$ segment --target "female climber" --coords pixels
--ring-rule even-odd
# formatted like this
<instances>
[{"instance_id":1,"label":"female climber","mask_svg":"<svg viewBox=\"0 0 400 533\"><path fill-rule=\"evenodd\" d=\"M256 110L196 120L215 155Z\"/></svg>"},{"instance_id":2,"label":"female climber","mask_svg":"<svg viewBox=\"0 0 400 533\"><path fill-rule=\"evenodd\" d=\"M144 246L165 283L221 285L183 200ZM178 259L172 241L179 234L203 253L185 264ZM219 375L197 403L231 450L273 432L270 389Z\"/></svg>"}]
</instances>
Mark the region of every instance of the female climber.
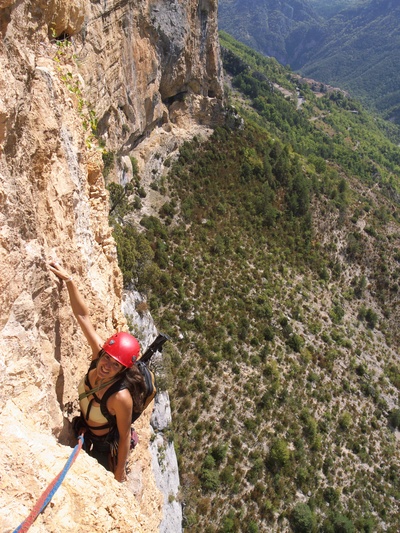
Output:
<instances>
[{"instance_id":1,"label":"female climber","mask_svg":"<svg viewBox=\"0 0 400 533\"><path fill-rule=\"evenodd\" d=\"M139 367L134 364L139 357L140 345L136 338L125 332L116 333L104 342L95 329L90 319L88 308L73 279L58 262L50 262L49 269L60 279L66 282L72 311L88 342L92 351L92 362L86 375L82 379L78 387L81 415L74 420L74 428L77 433L85 430L84 449L108 470L112 471L116 480L120 482L126 480L126 464L131 444L131 433L132 413L141 413L144 407L146 391L146 384Z\"/></svg>"}]
</instances>

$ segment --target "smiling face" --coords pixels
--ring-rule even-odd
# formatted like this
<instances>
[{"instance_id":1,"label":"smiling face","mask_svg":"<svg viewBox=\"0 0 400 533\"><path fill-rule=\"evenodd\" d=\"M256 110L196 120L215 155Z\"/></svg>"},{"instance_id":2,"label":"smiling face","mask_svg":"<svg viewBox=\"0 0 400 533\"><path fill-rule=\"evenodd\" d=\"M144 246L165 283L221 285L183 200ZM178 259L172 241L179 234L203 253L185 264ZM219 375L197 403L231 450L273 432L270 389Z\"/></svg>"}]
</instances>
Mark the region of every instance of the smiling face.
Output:
<instances>
[{"instance_id":1,"label":"smiling face","mask_svg":"<svg viewBox=\"0 0 400 533\"><path fill-rule=\"evenodd\" d=\"M126 368L123 365L117 362L114 358L110 356L105 352L100 358L97 367L97 375L99 379L111 379L117 375L120 372Z\"/></svg>"}]
</instances>

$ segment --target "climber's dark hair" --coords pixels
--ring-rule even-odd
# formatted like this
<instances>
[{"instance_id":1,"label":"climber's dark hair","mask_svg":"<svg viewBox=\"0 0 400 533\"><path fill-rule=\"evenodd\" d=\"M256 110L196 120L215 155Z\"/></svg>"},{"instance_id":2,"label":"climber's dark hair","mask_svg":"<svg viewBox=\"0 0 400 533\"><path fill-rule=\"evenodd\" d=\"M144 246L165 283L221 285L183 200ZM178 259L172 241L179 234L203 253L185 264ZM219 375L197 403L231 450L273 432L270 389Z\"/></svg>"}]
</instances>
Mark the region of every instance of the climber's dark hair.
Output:
<instances>
[{"instance_id":1,"label":"climber's dark hair","mask_svg":"<svg viewBox=\"0 0 400 533\"><path fill-rule=\"evenodd\" d=\"M147 396L147 389L146 385L145 380L137 365L135 364L130 368L126 369L123 373L124 384L129 391L131 395L133 402L133 412L140 412L143 410L145 401Z\"/></svg>"}]
</instances>

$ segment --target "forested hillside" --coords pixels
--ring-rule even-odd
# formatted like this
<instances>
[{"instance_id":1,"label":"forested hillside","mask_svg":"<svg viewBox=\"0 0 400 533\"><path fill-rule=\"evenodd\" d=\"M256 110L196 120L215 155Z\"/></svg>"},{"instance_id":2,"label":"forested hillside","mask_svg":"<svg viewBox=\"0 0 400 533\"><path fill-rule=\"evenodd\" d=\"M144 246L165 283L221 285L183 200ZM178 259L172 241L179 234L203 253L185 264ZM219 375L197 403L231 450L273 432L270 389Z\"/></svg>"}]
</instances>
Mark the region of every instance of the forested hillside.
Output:
<instances>
[{"instance_id":1,"label":"forested hillside","mask_svg":"<svg viewBox=\"0 0 400 533\"><path fill-rule=\"evenodd\" d=\"M351 2L329 2L329 10L326 2L315 1L277 2L273 0L257 0L253 2L221 0L219 12L220 27L236 38L269 56L275 57L283 64L290 64L291 68L313 79L345 89L365 104L383 113L384 117L395 122L400 122L399 100L400 102L398 65L400 58L400 5L390 0L362 0Z\"/></svg>"},{"instance_id":2,"label":"forested hillside","mask_svg":"<svg viewBox=\"0 0 400 533\"><path fill-rule=\"evenodd\" d=\"M221 41L230 105L225 126L217 128L207 142L196 137L182 146L178 160L165 161L170 169L168 176L155 176L151 186L168 197L156 216L144 215L147 195L134 162L135 178L128 186L110 186L114 232L118 245L119 261L127 285L133 280L145 296L159 328L171 336L173 347L166 348L168 371L159 386L168 387L172 400L174 427L173 437L178 453L187 531L200 533L285 531L304 532L397 532L400 500L399 405L400 378L399 339L400 211L400 152L396 128L366 113L358 102L321 86L300 85L293 73L223 34ZM140 218L140 230L128 221Z\"/></svg>"}]
</instances>

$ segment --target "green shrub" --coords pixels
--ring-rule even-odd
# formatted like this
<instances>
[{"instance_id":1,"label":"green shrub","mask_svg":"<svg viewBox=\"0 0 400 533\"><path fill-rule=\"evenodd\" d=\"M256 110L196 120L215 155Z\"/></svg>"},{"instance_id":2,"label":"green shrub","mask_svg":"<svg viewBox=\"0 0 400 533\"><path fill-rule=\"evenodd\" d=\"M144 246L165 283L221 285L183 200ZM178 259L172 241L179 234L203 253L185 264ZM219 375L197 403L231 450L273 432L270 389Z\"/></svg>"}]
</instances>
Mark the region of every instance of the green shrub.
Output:
<instances>
[{"instance_id":1,"label":"green shrub","mask_svg":"<svg viewBox=\"0 0 400 533\"><path fill-rule=\"evenodd\" d=\"M396 429L400 430L400 409L394 409L396 410L392 410L389 415L389 422L392 427Z\"/></svg>"},{"instance_id":2,"label":"green shrub","mask_svg":"<svg viewBox=\"0 0 400 533\"><path fill-rule=\"evenodd\" d=\"M274 331L272 327L271 326L267 326L264 328L263 335L265 340L270 342L271 341L274 339Z\"/></svg>"},{"instance_id":3,"label":"green shrub","mask_svg":"<svg viewBox=\"0 0 400 533\"><path fill-rule=\"evenodd\" d=\"M263 458L260 457L256 458L252 466L248 472L246 477L249 482L253 484L257 482L261 477L262 479L262 475L264 468L264 463Z\"/></svg>"},{"instance_id":4,"label":"green shrub","mask_svg":"<svg viewBox=\"0 0 400 533\"><path fill-rule=\"evenodd\" d=\"M290 451L288 447L287 442L283 439L276 439L272 444L268 457L267 462L267 466L273 471L278 471L282 468L289 464L290 458Z\"/></svg>"},{"instance_id":5,"label":"green shrub","mask_svg":"<svg viewBox=\"0 0 400 533\"><path fill-rule=\"evenodd\" d=\"M368 308L366 312L365 319L369 328L372 329L374 329L375 328L378 321L378 317L377 313L372 310L373 309Z\"/></svg>"},{"instance_id":6,"label":"green shrub","mask_svg":"<svg viewBox=\"0 0 400 533\"><path fill-rule=\"evenodd\" d=\"M220 482L226 485L232 485L234 480L233 471L233 467L230 465L228 465L221 471L220 476Z\"/></svg>"},{"instance_id":7,"label":"green shrub","mask_svg":"<svg viewBox=\"0 0 400 533\"><path fill-rule=\"evenodd\" d=\"M235 523L235 519L233 511L230 511L227 516L225 516L222 522L222 526L221 533L234 533L238 530Z\"/></svg>"},{"instance_id":8,"label":"green shrub","mask_svg":"<svg viewBox=\"0 0 400 533\"><path fill-rule=\"evenodd\" d=\"M139 171L138 162L136 158L132 156L129 156L131 164L133 175L135 177L137 177L139 173Z\"/></svg>"},{"instance_id":9,"label":"green shrub","mask_svg":"<svg viewBox=\"0 0 400 533\"><path fill-rule=\"evenodd\" d=\"M212 447L210 451L211 455L214 459L217 465L221 464L224 459L225 459L227 451L227 445L225 445L219 444Z\"/></svg>"},{"instance_id":10,"label":"green shrub","mask_svg":"<svg viewBox=\"0 0 400 533\"><path fill-rule=\"evenodd\" d=\"M351 520L347 517L339 514L333 519L333 528L334 533L354 533L355 529L354 525Z\"/></svg>"},{"instance_id":11,"label":"green shrub","mask_svg":"<svg viewBox=\"0 0 400 533\"><path fill-rule=\"evenodd\" d=\"M106 179L109 175L114 166L115 155L114 152L103 151L102 155L103 165L103 175Z\"/></svg>"},{"instance_id":12,"label":"green shrub","mask_svg":"<svg viewBox=\"0 0 400 533\"><path fill-rule=\"evenodd\" d=\"M338 490L333 488L334 487L326 487L328 488L324 489L323 494L324 500L330 504L334 504L338 502L340 497L340 494Z\"/></svg>"},{"instance_id":13,"label":"green shrub","mask_svg":"<svg viewBox=\"0 0 400 533\"><path fill-rule=\"evenodd\" d=\"M259 529L257 523L254 521L250 521L247 528L246 533L259 533Z\"/></svg>"},{"instance_id":14,"label":"green shrub","mask_svg":"<svg viewBox=\"0 0 400 533\"><path fill-rule=\"evenodd\" d=\"M376 525L375 520L371 517L366 516L368 517L363 517L356 522L356 531L360 531L364 533L374 533L376 530Z\"/></svg>"},{"instance_id":15,"label":"green shrub","mask_svg":"<svg viewBox=\"0 0 400 533\"><path fill-rule=\"evenodd\" d=\"M201 473L200 480L201 478L201 483L203 490L208 491L216 491L218 488L220 484L219 475L217 471L211 470L204 468Z\"/></svg>"},{"instance_id":16,"label":"green shrub","mask_svg":"<svg viewBox=\"0 0 400 533\"><path fill-rule=\"evenodd\" d=\"M203 462L203 468L206 469L210 470L214 468L215 466L215 460L213 456L208 454L205 458Z\"/></svg>"},{"instance_id":17,"label":"green shrub","mask_svg":"<svg viewBox=\"0 0 400 533\"><path fill-rule=\"evenodd\" d=\"M352 424L352 417L350 413L346 412L343 412L339 418L339 426L341 430L346 431Z\"/></svg>"},{"instance_id":18,"label":"green shrub","mask_svg":"<svg viewBox=\"0 0 400 533\"><path fill-rule=\"evenodd\" d=\"M386 367L385 368L385 373L394 387L396 387L400 392L400 366L398 366L394 364L391 364Z\"/></svg>"},{"instance_id":19,"label":"green shrub","mask_svg":"<svg viewBox=\"0 0 400 533\"><path fill-rule=\"evenodd\" d=\"M304 340L301 336L296 334L292 334L287 340L286 342L289 347L293 349L293 351L299 353L304 345Z\"/></svg>"},{"instance_id":20,"label":"green shrub","mask_svg":"<svg viewBox=\"0 0 400 533\"><path fill-rule=\"evenodd\" d=\"M378 321L378 317L377 313L370 308L366 308L364 304L360 308L358 315L359 320L365 321L367 323L367 327L370 329L374 329L375 328Z\"/></svg>"},{"instance_id":21,"label":"green shrub","mask_svg":"<svg viewBox=\"0 0 400 533\"><path fill-rule=\"evenodd\" d=\"M340 304L336 303L331 309L329 314L333 323L336 324L340 324L342 321L345 313L344 310Z\"/></svg>"},{"instance_id":22,"label":"green shrub","mask_svg":"<svg viewBox=\"0 0 400 533\"><path fill-rule=\"evenodd\" d=\"M298 503L292 511L291 516L291 523L294 533L312 533L315 529L316 520L314 515L310 508L307 504L303 503Z\"/></svg>"}]
</instances>

